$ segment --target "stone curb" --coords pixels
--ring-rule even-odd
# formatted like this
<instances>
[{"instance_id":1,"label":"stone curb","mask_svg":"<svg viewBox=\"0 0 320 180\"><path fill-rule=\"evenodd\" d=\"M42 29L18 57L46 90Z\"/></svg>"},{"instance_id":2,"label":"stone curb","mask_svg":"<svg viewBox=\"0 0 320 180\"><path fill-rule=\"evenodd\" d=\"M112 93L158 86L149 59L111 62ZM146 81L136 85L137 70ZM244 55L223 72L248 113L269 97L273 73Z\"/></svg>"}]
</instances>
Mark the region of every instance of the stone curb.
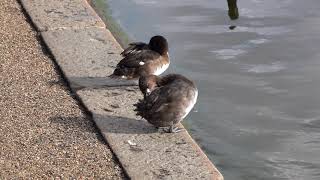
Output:
<instances>
[{"instance_id":1,"label":"stone curb","mask_svg":"<svg viewBox=\"0 0 320 180\"><path fill-rule=\"evenodd\" d=\"M145 179L209 179L222 180L223 176L220 173L186 131L176 134L159 133L151 125L135 116L133 109L133 104L137 102L142 96L137 87L131 85L136 85L137 81L128 81L112 79L108 78L116 64L122 58L119 54L122 49L110 32L88 3L84 0L62 0L58 1L54 0L20 0L24 8L39 31L46 45L69 82L71 87L92 115L94 120L104 137L119 160L129 178L138 180Z\"/></svg>"},{"instance_id":2,"label":"stone curb","mask_svg":"<svg viewBox=\"0 0 320 180\"><path fill-rule=\"evenodd\" d=\"M89 27L98 27L102 28L105 27L104 23L91 7L88 5L87 1L83 0L68 0L70 1L62 0L20 0L21 3L26 11L29 15L31 17L32 21L40 32L49 30L66 29L72 28L77 29Z\"/></svg>"}]
</instances>

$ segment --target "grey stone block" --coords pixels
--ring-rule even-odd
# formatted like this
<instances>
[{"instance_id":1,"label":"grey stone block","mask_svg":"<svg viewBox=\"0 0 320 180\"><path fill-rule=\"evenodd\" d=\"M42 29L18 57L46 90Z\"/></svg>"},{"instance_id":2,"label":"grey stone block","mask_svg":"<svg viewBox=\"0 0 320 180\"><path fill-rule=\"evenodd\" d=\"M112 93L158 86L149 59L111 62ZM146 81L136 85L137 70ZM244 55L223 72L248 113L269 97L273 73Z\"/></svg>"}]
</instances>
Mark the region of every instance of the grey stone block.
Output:
<instances>
[{"instance_id":1,"label":"grey stone block","mask_svg":"<svg viewBox=\"0 0 320 180\"><path fill-rule=\"evenodd\" d=\"M132 80L116 79L105 77L87 77L89 78L83 77L69 77L68 79L73 89L78 90L86 88L91 88L93 89L110 87L131 86L138 86L138 80Z\"/></svg>"},{"instance_id":2,"label":"grey stone block","mask_svg":"<svg viewBox=\"0 0 320 180\"><path fill-rule=\"evenodd\" d=\"M111 34L109 30L98 28L88 28L86 29L79 29L57 30L47 31L41 33L44 40L62 70L74 88L96 87L107 86L130 85L136 85L137 82L118 79L111 79L107 77L112 74L114 68L121 58L122 58L120 54L122 50L121 46L116 41Z\"/></svg>"},{"instance_id":3,"label":"grey stone block","mask_svg":"<svg viewBox=\"0 0 320 180\"><path fill-rule=\"evenodd\" d=\"M135 116L134 108L133 104L137 102L138 98L143 98L137 87L128 87L120 89L102 89L80 90L77 93L89 110L92 112L94 120L104 136L130 177L130 178L139 180L146 179L210 179L222 180L222 176L192 139L186 131L175 134L171 134L158 132L155 128L144 120L140 119Z\"/></svg>"},{"instance_id":4,"label":"grey stone block","mask_svg":"<svg viewBox=\"0 0 320 180\"><path fill-rule=\"evenodd\" d=\"M75 29L89 27L105 27L103 21L97 15L91 7L86 0L21 0L23 6L26 10L39 31L44 31L51 30L72 28Z\"/></svg>"}]
</instances>

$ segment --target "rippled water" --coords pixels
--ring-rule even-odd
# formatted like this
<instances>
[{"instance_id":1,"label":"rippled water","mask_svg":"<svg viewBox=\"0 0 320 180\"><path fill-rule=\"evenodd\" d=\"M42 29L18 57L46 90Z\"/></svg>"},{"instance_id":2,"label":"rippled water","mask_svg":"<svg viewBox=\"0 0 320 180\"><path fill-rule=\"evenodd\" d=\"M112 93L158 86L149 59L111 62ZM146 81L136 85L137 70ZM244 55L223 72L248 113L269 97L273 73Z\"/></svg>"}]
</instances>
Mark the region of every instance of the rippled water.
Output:
<instances>
[{"instance_id":1,"label":"rippled water","mask_svg":"<svg viewBox=\"0 0 320 180\"><path fill-rule=\"evenodd\" d=\"M238 20L232 22L228 16L226 0L107 0L114 18L129 35L136 40L148 41L150 37L156 34L161 34L169 38L170 52L172 63L167 73L174 72L183 74L194 80L197 84L200 92L198 102L194 110L187 118L184 123L197 141L222 172L226 180L284 179L297 180L320 180L320 43L320 0L246 0L238 2L240 16ZM228 29L231 24L237 27L232 30Z\"/></svg>"}]
</instances>

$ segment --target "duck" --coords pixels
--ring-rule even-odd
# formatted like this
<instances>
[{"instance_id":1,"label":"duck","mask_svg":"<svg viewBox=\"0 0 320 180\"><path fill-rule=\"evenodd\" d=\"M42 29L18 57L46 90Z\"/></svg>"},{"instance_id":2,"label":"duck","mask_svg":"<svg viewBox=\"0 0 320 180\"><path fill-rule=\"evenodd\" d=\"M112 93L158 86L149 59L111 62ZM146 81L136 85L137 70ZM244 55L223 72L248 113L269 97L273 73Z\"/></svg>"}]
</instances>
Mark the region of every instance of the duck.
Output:
<instances>
[{"instance_id":1,"label":"duck","mask_svg":"<svg viewBox=\"0 0 320 180\"><path fill-rule=\"evenodd\" d=\"M163 36L157 35L151 38L148 44L142 42L138 42L130 43L128 48L125 49L121 54L123 58L116 66L115 70L111 76L113 77L115 76L128 79L133 79L138 78L143 75L159 75L163 73L169 67L170 61L168 50L168 42Z\"/></svg>"},{"instance_id":2,"label":"duck","mask_svg":"<svg viewBox=\"0 0 320 180\"><path fill-rule=\"evenodd\" d=\"M135 106L136 115L140 116L145 119L151 124L158 128L165 128L167 133L176 133L184 130L175 126L184 119L189 113L194 106L197 100L198 94L198 90L194 82L182 75L178 74L169 74L162 77L154 75L143 76L139 78L139 87L145 98L139 100L134 106Z\"/></svg>"}]
</instances>

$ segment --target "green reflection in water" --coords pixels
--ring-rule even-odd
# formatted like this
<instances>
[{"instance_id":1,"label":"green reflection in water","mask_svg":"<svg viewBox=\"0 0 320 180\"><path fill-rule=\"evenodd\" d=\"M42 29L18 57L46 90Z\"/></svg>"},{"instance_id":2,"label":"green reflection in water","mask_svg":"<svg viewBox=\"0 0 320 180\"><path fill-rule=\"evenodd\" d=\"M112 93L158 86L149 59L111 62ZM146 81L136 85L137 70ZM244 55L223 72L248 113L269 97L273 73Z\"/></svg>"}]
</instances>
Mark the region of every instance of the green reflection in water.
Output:
<instances>
[{"instance_id":1,"label":"green reflection in water","mask_svg":"<svg viewBox=\"0 0 320 180\"><path fill-rule=\"evenodd\" d=\"M228 13L228 14L231 20L235 20L239 18L239 14L237 4L237 0L227 0L228 4L228 10L229 8Z\"/></svg>"}]
</instances>

